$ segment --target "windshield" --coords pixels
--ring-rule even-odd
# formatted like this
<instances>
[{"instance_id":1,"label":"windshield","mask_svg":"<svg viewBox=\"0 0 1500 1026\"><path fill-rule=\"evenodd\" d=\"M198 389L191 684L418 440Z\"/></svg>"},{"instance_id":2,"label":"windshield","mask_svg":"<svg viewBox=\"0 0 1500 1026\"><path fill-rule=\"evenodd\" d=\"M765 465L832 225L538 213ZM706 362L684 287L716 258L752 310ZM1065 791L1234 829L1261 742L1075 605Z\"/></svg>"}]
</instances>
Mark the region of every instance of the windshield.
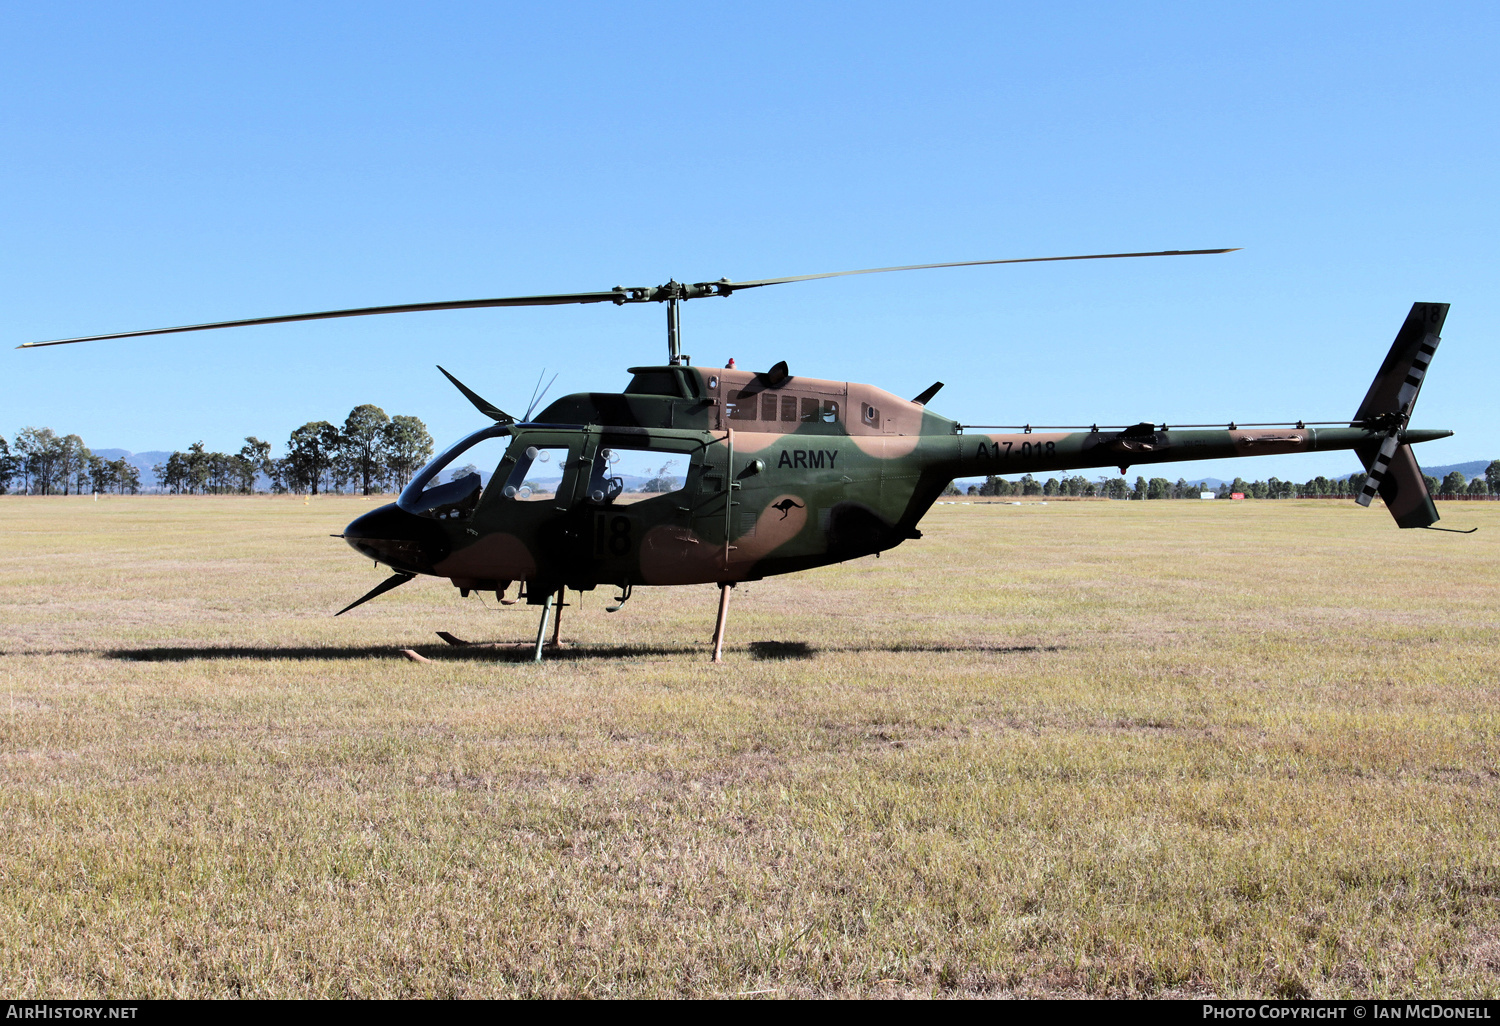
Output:
<instances>
[{"instance_id":1,"label":"windshield","mask_svg":"<svg viewBox=\"0 0 1500 1026\"><path fill-rule=\"evenodd\" d=\"M396 504L408 512L420 514L446 507L459 507L469 500L477 501L477 495L483 484L482 470L479 466L464 467L444 482L438 484L438 478L442 471L461 456L484 441L509 435L512 426L496 424L475 432L445 450L419 472L402 492Z\"/></svg>"}]
</instances>

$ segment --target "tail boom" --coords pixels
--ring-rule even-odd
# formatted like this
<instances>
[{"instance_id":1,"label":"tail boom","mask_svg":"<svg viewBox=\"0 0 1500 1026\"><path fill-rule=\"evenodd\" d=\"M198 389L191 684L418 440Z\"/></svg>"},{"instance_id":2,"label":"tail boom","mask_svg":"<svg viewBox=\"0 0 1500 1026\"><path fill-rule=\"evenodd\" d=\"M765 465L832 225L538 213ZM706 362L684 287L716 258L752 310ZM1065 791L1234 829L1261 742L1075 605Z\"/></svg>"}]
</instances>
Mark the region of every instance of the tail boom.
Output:
<instances>
[{"instance_id":1,"label":"tail boom","mask_svg":"<svg viewBox=\"0 0 1500 1026\"><path fill-rule=\"evenodd\" d=\"M1219 430L1155 428L1152 424L1120 431L1058 432L1011 434L967 434L958 436L960 451L957 459L943 469L956 477L1040 473L1084 468L1119 467L1122 473L1131 466L1318 451L1379 449L1388 432L1371 428L1278 428ZM1401 441L1407 445L1449 436L1452 431L1411 429L1401 432Z\"/></svg>"}]
</instances>

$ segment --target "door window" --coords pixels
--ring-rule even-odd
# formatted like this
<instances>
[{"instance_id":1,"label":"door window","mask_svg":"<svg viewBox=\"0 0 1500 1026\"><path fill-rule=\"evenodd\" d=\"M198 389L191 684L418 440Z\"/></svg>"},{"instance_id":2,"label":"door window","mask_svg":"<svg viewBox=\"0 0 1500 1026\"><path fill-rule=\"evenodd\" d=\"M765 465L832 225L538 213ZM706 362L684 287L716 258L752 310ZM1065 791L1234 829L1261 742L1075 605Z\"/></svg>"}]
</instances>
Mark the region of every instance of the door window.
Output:
<instances>
[{"instance_id":1,"label":"door window","mask_svg":"<svg viewBox=\"0 0 1500 1026\"><path fill-rule=\"evenodd\" d=\"M629 501L677 492L685 486L688 457L686 453L617 446L601 446L594 460L587 491L588 500L595 503L612 504L618 500Z\"/></svg>"},{"instance_id":2,"label":"door window","mask_svg":"<svg viewBox=\"0 0 1500 1026\"><path fill-rule=\"evenodd\" d=\"M568 451L567 446L543 446L527 445L516 457L515 465L502 487L501 493L503 497L520 501L554 500L564 474Z\"/></svg>"}]
</instances>

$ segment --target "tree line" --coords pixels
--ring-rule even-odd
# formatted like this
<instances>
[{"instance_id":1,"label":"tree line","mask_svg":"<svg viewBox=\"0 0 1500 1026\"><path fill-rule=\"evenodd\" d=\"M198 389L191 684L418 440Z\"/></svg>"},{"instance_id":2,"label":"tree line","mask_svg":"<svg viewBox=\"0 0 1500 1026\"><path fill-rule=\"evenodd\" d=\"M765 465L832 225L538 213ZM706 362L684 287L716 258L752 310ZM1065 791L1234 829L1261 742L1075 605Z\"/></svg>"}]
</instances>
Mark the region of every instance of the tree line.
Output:
<instances>
[{"instance_id":1,"label":"tree line","mask_svg":"<svg viewBox=\"0 0 1500 1026\"><path fill-rule=\"evenodd\" d=\"M378 406L363 404L351 411L341 428L327 421L310 422L290 432L285 456L272 458L270 443L249 435L238 454L205 452L201 442L189 447L188 453L174 452L167 461L152 468L162 489L175 494L216 494L253 491L257 478L264 474L273 493L307 494L357 492L367 495L391 489L400 490L431 457L435 448L430 434L419 417L401 415L389 416Z\"/></svg>"},{"instance_id":2,"label":"tree line","mask_svg":"<svg viewBox=\"0 0 1500 1026\"><path fill-rule=\"evenodd\" d=\"M1093 480L1078 476L1040 481L1028 474L1016 481L994 476L987 477L983 485L969 485L966 494L974 496L1100 497L1114 499L1199 499L1203 491L1214 491L1217 498L1227 499L1236 492L1248 498L1267 499L1310 497L1352 497L1358 495L1366 481L1366 474L1357 473L1343 479L1329 479L1321 475L1301 484L1272 477L1265 481L1248 482L1239 477L1214 489L1180 478L1175 483L1160 477L1148 479L1138 475L1133 487L1122 477L1103 477ZM1424 475L1429 492L1436 497L1500 495L1500 460L1490 462L1483 475L1468 479L1461 472L1452 471L1441 480L1429 475ZM957 485L950 485L946 495L961 494Z\"/></svg>"},{"instance_id":3,"label":"tree line","mask_svg":"<svg viewBox=\"0 0 1500 1026\"><path fill-rule=\"evenodd\" d=\"M122 459L109 461L92 453L77 434L59 436L50 428L27 427L16 434L13 445L0 435L0 495L15 487L27 494L80 494L91 491L114 492L136 494L140 488L139 470Z\"/></svg>"},{"instance_id":4,"label":"tree line","mask_svg":"<svg viewBox=\"0 0 1500 1026\"><path fill-rule=\"evenodd\" d=\"M291 432L284 457L272 457L273 444L250 435L237 453L208 452L201 440L151 468L159 489L175 494L250 494L264 475L273 493L308 493L357 491L367 495L391 488L402 489L434 453L433 441L422 420L412 416L389 416L377 406L366 403L352 410L341 428L326 421L309 422ZM0 494L13 489L28 494L83 494L91 491L136 494L142 489L139 470L123 459L109 461L93 454L77 434L58 436L51 428L27 428L17 433L13 446L0 435Z\"/></svg>"}]
</instances>

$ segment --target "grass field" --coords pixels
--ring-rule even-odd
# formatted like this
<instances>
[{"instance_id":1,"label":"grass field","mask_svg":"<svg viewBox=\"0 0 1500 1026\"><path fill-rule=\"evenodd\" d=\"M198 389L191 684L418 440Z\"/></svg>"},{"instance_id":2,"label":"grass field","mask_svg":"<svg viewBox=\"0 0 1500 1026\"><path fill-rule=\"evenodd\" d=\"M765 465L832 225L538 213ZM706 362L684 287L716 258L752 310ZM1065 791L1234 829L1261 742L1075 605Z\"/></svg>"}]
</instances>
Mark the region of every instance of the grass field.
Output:
<instances>
[{"instance_id":1,"label":"grass field","mask_svg":"<svg viewBox=\"0 0 1500 1026\"><path fill-rule=\"evenodd\" d=\"M536 610L461 599L444 581L419 580L336 620L329 615L385 577L330 534L372 504L358 498L0 498L0 991L9 996L1313 995L1500 996L1500 503L1443 503L1444 525L1482 527L1473 537L1396 529L1384 511L1341 502L1107 502L938 506L922 525L927 537L874 559L739 587L733 597L726 665L708 664L714 588L644 589L612 616L602 589L565 610L563 656L536 667L500 650L446 648L432 632L518 642L535 634Z\"/></svg>"}]
</instances>

